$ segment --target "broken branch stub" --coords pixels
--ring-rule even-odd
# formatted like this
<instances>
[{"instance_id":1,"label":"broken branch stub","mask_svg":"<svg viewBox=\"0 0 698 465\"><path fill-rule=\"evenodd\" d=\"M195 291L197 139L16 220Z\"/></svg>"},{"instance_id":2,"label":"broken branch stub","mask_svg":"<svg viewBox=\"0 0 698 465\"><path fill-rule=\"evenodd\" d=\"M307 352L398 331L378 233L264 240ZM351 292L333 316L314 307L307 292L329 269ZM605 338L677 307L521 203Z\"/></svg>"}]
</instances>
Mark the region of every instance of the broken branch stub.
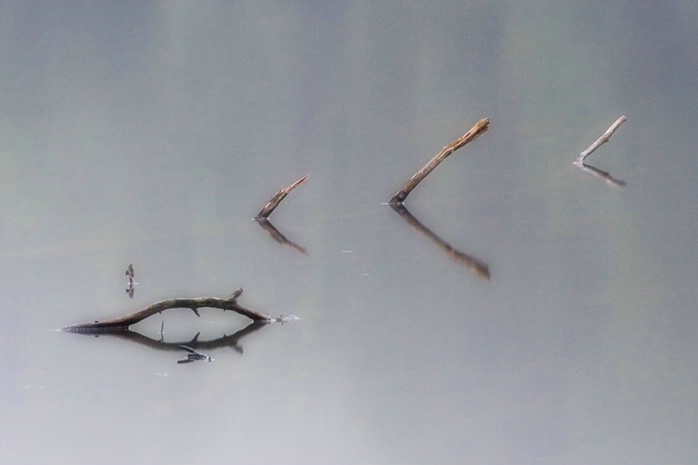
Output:
<instances>
[{"instance_id":1,"label":"broken branch stub","mask_svg":"<svg viewBox=\"0 0 698 465\"><path fill-rule=\"evenodd\" d=\"M257 215L255 218L255 220L267 219L285 197L294 189L298 186L304 183L308 179L308 174L287 187L280 189L270 200Z\"/></svg>"},{"instance_id":2,"label":"broken branch stub","mask_svg":"<svg viewBox=\"0 0 698 465\"><path fill-rule=\"evenodd\" d=\"M396 193L389 203L391 205L398 205L402 204L413 189L445 159L454 152L477 138L478 136L487 131L490 121L488 118L483 118L462 136L446 146L427 163L423 168L413 175L401 190Z\"/></svg>"}]
</instances>

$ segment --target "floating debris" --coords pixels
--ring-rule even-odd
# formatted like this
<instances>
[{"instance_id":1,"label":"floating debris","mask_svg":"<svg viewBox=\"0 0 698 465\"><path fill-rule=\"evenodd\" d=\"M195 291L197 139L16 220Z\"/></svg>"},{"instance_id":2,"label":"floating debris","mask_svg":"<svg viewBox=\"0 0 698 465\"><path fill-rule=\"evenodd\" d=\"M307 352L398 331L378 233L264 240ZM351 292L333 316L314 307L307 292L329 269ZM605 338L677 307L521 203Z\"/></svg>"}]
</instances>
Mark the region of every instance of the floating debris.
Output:
<instances>
[{"instance_id":1,"label":"floating debris","mask_svg":"<svg viewBox=\"0 0 698 465\"><path fill-rule=\"evenodd\" d=\"M135 291L135 287L138 283L135 280L135 274L134 269L132 264L129 264L128 268L126 269L125 274L128 278L126 286L125 291L128 294L129 298L133 298Z\"/></svg>"},{"instance_id":2,"label":"floating debris","mask_svg":"<svg viewBox=\"0 0 698 465\"><path fill-rule=\"evenodd\" d=\"M177 361L178 364L190 363L194 361L206 361L211 362L213 359L206 354L199 352L192 348L188 346L184 345L179 345L179 347L189 352L186 359Z\"/></svg>"}]
</instances>

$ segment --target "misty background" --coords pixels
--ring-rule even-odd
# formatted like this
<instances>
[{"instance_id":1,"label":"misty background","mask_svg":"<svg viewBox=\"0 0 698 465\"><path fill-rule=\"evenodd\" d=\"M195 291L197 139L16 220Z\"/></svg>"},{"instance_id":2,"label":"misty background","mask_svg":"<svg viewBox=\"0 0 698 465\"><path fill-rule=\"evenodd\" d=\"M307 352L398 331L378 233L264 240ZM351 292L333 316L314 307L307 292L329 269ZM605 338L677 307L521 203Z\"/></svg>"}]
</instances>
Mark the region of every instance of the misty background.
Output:
<instances>
[{"instance_id":1,"label":"misty background","mask_svg":"<svg viewBox=\"0 0 698 465\"><path fill-rule=\"evenodd\" d=\"M698 355L695 275L698 270L697 227L698 6L695 2L443 1L388 2L0 2L0 258L1 302L0 461L11 463L252 463L345 464L370 463L561 463L695 463L698 458ZM270 314L297 314L301 321L261 328L228 348L213 344L249 325L244 317L219 310L170 310L130 328L152 342L109 336L91 337L54 331L64 326L122 315L167 297L228 296L242 286L241 304ZM405 205L418 221L450 246L487 264L491 277L485 280L383 204L430 158L484 116L492 120L488 132L450 157L411 194ZM308 173L308 181L290 194L270 219L275 227L308 254L277 243L251 219L276 191ZM587 162L628 183L617 189L570 164L623 113L629 120ZM215 362L180 365L176 343L190 343L196 335ZM124 291L124 270L133 262L138 283L132 300Z\"/></svg>"}]
</instances>

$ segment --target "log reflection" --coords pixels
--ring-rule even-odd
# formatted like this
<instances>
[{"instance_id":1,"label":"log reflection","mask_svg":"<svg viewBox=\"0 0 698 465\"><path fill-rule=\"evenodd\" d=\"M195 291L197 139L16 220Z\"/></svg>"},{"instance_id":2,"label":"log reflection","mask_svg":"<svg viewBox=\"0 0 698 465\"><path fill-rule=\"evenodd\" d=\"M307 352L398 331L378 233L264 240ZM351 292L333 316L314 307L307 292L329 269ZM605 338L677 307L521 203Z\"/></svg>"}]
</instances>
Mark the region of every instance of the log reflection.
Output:
<instances>
[{"instance_id":1,"label":"log reflection","mask_svg":"<svg viewBox=\"0 0 698 465\"><path fill-rule=\"evenodd\" d=\"M263 322L253 322L246 327L238 331L231 335L227 335L208 341L199 341L199 332L191 340L183 340L171 342L165 342L163 337L157 340L144 335L136 331L129 330L117 332L106 332L97 334L93 333L72 333L99 337L114 337L126 340L155 350L176 352L179 357L182 352L180 345L186 345L195 349L203 351L207 351L224 348L231 348L242 355L244 351L240 341L241 339L252 334L269 325Z\"/></svg>"}]
</instances>

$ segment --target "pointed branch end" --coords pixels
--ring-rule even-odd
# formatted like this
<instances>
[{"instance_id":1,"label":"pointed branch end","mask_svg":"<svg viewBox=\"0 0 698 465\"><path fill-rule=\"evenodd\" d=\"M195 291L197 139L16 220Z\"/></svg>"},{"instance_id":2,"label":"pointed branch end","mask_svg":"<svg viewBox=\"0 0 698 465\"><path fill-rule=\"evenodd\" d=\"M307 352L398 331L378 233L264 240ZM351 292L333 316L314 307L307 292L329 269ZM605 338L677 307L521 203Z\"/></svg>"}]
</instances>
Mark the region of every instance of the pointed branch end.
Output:
<instances>
[{"instance_id":1,"label":"pointed branch end","mask_svg":"<svg viewBox=\"0 0 698 465\"><path fill-rule=\"evenodd\" d=\"M242 288L238 288L234 293L230 295L230 296L227 300L233 303L236 303L237 299L242 295L243 291L243 289Z\"/></svg>"},{"instance_id":2,"label":"pointed branch end","mask_svg":"<svg viewBox=\"0 0 698 465\"><path fill-rule=\"evenodd\" d=\"M296 187L302 184L308 179L309 175L306 175L304 176L295 182L287 188L286 188L289 192Z\"/></svg>"}]
</instances>

